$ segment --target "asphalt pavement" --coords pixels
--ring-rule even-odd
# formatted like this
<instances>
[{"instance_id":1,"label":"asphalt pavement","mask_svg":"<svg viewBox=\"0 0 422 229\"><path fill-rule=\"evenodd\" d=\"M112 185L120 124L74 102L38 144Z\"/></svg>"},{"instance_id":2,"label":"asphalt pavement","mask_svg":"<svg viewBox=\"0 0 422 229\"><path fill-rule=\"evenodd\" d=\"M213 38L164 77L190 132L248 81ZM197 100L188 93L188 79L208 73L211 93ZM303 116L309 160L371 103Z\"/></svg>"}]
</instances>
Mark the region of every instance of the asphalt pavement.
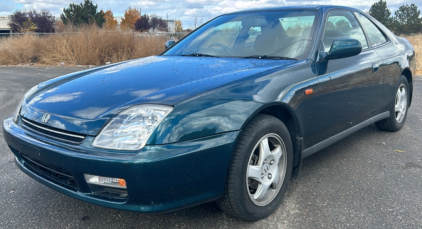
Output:
<instances>
[{"instance_id":1,"label":"asphalt pavement","mask_svg":"<svg viewBox=\"0 0 422 229\"><path fill-rule=\"evenodd\" d=\"M414 81L414 92L413 103L409 111L406 122L402 130L395 133L383 132L376 129L375 125L371 125L304 160L299 178L291 182L280 208L268 218L254 223L243 222L220 211L216 204L210 203L170 213L148 214L115 210L83 202L64 195L42 185L26 175L15 166L13 156L0 134L0 228L374 228L422 228L422 80ZM4 119L11 115L25 92L34 85L51 78L82 69L65 67L0 67L0 129Z\"/></svg>"}]
</instances>

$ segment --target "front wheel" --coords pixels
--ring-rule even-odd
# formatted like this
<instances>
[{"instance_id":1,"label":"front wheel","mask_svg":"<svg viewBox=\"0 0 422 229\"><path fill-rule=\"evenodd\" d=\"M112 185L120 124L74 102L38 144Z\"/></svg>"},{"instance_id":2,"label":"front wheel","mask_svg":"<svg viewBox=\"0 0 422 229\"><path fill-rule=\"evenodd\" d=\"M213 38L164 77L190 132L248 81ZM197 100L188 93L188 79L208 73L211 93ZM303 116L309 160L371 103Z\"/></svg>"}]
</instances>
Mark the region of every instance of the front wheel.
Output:
<instances>
[{"instance_id":1,"label":"front wheel","mask_svg":"<svg viewBox=\"0 0 422 229\"><path fill-rule=\"evenodd\" d=\"M409 89L408 82L405 76L402 75L399 80L399 86L398 86L394 100L390 109L390 117L386 119L379 121L375 123L378 129L386 131L395 132L400 130L404 124L406 119L407 115L409 96Z\"/></svg>"},{"instance_id":2,"label":"front wheel","mask_svg":"<svg viewBox=\"0 0 422 229\"><path fill-rule=\"evenodd\" d=\"M228 179L224 193L217 203L221 209L229 214L247 221L254 221L262 219L268 216L277 209L281 202L288 185L291 175L293 160L293 152L291 140L288 130L284 124L278 119L272 116L260 114L249 123L242 132L235 148L228 173Z\"/></svg>"}]
</instances>

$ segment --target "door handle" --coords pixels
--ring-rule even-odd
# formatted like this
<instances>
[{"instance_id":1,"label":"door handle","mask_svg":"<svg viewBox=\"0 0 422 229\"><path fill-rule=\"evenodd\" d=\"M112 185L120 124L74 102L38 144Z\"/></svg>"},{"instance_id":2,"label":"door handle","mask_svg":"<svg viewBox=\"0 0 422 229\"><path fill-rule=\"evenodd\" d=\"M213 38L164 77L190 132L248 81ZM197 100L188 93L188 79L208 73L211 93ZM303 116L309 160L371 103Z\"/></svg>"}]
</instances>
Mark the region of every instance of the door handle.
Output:
<instances>
[{"instance_id":1,"label":"door handle","mask_svg":"<svg viewBox=\"0 0 422 229\"><path fill-rule=\"evenodd\" d=\"M380 65L381 64L374 64L372 65L373 71L373 73L378 72Z\"/></svg>"}]
</instances>

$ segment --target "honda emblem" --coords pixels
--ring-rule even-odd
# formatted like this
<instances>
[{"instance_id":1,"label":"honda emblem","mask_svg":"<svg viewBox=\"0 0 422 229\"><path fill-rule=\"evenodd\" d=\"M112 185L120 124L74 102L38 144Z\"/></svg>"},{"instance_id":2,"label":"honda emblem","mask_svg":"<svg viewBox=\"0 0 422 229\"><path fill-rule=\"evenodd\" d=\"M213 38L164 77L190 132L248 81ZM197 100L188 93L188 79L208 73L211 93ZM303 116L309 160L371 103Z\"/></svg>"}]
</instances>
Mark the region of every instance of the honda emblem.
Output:
<instances>
[{"instance_id":1,"label":"honda emblem","mask_svg":"<svg viewBox=\"0 0 422 229\"><path fill-rule=\"evenodd\" d=\"M41 119L42 124L43 123L47 123L48 122L50 118L50 114L46 113L44 113Z\"/></svg>"}]
</instances>

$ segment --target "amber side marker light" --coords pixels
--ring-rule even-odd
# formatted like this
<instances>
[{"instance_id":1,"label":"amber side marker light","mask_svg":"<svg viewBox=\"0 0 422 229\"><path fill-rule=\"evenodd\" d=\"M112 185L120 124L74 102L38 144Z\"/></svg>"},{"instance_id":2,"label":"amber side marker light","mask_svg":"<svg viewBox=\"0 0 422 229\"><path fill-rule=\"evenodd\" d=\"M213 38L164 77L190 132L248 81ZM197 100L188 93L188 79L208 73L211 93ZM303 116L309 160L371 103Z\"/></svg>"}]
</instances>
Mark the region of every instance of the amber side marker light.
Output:
<instances>
[{"instance_id":1,"label":"amber side marker light","mask_svg":"<svg viewBox=\"0 0 422 229\"><path fill-rule=\"evenodd\" d=\"M308 95L313 93L313 89L311 87L310 89L306 89L305 91L305 95Z\"/></svg>"}]
</instances>

